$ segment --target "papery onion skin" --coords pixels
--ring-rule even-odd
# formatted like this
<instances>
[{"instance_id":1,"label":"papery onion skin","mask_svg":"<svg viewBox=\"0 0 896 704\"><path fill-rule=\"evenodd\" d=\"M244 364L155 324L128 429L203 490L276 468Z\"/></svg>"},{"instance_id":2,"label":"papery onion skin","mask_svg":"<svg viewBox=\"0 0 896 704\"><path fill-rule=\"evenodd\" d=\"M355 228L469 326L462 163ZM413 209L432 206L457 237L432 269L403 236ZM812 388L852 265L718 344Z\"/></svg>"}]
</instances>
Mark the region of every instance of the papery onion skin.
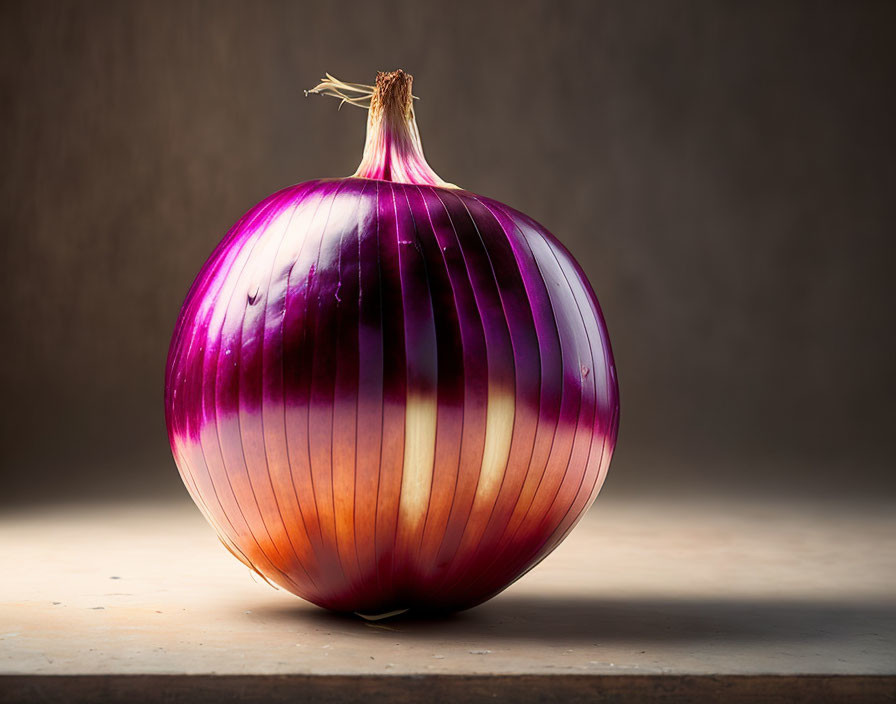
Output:
<instances>
[{"instance_id":1,"label":"papery onion skin","mask_svg":"<svg viewBox=\"0 0 896 704\"><path fill-rule=\"evenodd\" d=\"M243 216L212 254L192 286L177 322L166 371L166 416L173 455L188 490L227 548L266 579L314 603L333 610L376 614L401 609L463 609L496 595L555 548L592 502L606 475L618 428L618 394L610 343L596 297L578 263L546 229L513 208L460 189L368 178L309 181L273 194Z\"/></svg>"}]
</instances>

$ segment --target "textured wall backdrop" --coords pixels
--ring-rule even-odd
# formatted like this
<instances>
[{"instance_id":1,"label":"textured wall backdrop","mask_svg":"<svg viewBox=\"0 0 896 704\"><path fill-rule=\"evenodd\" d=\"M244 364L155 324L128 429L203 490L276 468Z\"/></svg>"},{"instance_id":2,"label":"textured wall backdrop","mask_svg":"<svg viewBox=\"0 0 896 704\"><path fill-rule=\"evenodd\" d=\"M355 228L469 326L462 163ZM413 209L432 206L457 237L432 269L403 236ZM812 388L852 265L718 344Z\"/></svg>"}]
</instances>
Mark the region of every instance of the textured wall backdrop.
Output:
<instances>
[{"instance_id":1,"label":"textured wall backdrop","mask_svg":"<svg viewBox=\"0 0 896 704\"><path fill-rule=\"evenodd\" d=\"M402 67L415 75L418 120L429 160L441 177L524 210L550 228L579 258L600 297L617 355L622 397L620 445L606 489L814 491L837 488L871 492L892 488L896 329L892 280L896 233L896 4L888 2L467 2L400 2L4 2L0 8L0 111L3 304L0 371L3 394L0 503L44 495L74 498L182 491L166 445L162 404L163 366L176 313L195 272L231 224L256 201L284 185L316 177L351 174L360 156L366 117L359 111L301 95L325 71L359 83L371 81L375 71Z\"/></svg>"}]
</instances>

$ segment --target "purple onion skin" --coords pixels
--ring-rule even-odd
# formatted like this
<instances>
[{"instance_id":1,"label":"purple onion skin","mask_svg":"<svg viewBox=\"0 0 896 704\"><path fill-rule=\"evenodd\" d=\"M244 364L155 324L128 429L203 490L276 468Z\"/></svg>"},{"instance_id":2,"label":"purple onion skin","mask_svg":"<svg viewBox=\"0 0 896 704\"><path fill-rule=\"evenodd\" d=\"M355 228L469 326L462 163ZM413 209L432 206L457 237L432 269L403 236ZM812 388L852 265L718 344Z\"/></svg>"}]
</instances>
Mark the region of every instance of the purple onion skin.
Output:
<instances>
[{"instance_id":1,"label":"purple onion skin","mask_svg":"<svg viewBox=\"0 0 896 704\"><path fill-rule=\"evenodd\" d=\"M206 262L188 294L177 323L166 370L166 418L173 455L190 494L231 552L268 580L324 608L380 614L397 609L456 610L475 606L500 592L551 552L591 505L605 478L618 432L618 390L609 339L597 300L579 264L543 226L505 205L462 190L360 178L311 181L282 190L259 203L236 224Z\"/></svg>"}]
</instances>

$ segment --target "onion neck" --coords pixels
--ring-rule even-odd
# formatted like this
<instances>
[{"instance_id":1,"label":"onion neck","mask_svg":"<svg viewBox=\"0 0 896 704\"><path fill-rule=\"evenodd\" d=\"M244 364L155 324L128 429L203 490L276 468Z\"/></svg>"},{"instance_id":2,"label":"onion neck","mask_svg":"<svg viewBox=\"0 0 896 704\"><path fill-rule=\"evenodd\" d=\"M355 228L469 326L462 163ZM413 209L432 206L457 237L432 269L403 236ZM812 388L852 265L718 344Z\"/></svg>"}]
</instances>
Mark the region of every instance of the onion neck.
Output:
<instances>
[{"instance_id":1,"label":"onion neck","mask_svg":"<svg viewBox=\"0 0 896 704\"><path fill-rule=\"evenodd\" d=\"M421 141L414 114L412 90L412 76L400 70L378 74L370 102L366 140L362 160L353 176L394 182L456 188L439 177L428 164L424 156Z\"/></svg>"}]
</instances>

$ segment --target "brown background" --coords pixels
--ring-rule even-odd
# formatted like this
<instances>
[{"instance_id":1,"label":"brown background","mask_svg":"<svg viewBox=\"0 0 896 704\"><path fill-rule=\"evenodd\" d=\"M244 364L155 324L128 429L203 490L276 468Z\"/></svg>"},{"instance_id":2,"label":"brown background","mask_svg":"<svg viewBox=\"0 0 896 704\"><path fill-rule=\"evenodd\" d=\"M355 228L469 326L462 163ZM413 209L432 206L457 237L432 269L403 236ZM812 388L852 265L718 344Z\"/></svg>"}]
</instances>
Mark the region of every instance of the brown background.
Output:
<instances>
[{"instance_id":1,"label":"brown background","mask_svg":"<svg viewBox=\"0 0 896 704\"><path fill-rule=\"evenodd\" d=\"M402 67L415 75L418 120L430 162L443 178L522 209L552 229L582 262L602 302L616 352L622 389L622 435L607 491L762 491L795 495L827 491L870 496L892 495L896 381L893 270L896 229L896 2L428 2L406 1L357 3L265 2L6 2L0 5L2 295L0 501L182 493L167 447L162 408L163 365L178 307L202 261L232 223L257 200L291 182L352 173L360 156L365 120L362 112L301 94L326 71L351 81L370 82L375 71Z\"/></svg>"}]
</instances>

